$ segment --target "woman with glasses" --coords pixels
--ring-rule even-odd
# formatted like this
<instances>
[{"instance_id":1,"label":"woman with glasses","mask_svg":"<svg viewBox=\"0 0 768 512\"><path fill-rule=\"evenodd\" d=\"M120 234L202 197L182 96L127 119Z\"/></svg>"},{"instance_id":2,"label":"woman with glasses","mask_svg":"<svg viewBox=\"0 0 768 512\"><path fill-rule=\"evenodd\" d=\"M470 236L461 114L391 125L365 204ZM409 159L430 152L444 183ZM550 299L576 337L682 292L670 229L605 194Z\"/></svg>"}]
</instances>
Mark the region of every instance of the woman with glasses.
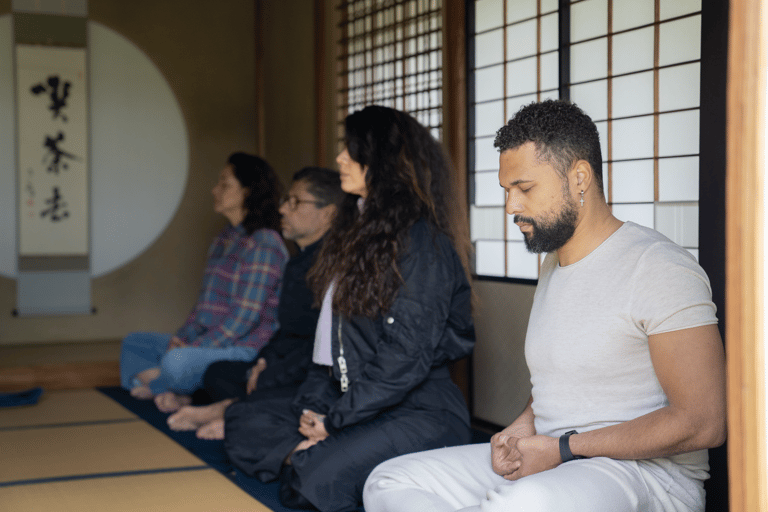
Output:
<instances>
[{"instance_id":1,"label":"woman with glasses","mask_svg":"<svg viewBox=\"0 0 768 512\"><path fill-rule=\"evenodd\" d=\"M131 333L123 341L121 352L121 383L135 398L153 399L162 412L171 412L190 402L189 395L201 385L203 373L211 362L222 360L252 360L278 327L276 312L283 273L288 254L279 232L280 224L278 205L280 194L279 182L273 168L261 158L243 153L233 153L213 189L214 211L226 217L229 223L211 245L198 301L184 324L173 334L146 332Z\"/></svg>"},{"instance_id":2,"label":"woman with glasses","mask_svg":"<svg viewBox=\"0 0 768 512\"><path fill-rule=\"evenodd\" d=\"M225 448L234 465L245 474L266 481L280 477L280 496L285 506L333 511L357 510L366 477L378 463L398 455L438 447L462 444L470 441L469 417L462 394L450 379L447 363L470 354L474 341L468 268L469 246L466 223L449 164L439 143L412 116L390 108L371 106L346 117L345 148L338 157L342 190L351 194L343 204L308 277L321 311L315 337L313 361L305 381L291 400L275 398L232 404L226 411Z\"/></svg>"}]
</instances>

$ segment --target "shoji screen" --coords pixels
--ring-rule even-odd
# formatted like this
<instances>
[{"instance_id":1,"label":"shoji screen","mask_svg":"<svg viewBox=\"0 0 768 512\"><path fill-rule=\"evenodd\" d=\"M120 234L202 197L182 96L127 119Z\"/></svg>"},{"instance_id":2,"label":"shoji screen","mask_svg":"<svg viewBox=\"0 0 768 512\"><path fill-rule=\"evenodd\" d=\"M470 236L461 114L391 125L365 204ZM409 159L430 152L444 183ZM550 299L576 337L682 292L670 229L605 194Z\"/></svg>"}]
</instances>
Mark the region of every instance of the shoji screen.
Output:
<instances>
[{"instance_id":1,"label":"shoji screen","mask_svg":"<svg viewBox=\"0 0 768 512\"><path fill-rule=\"evenodd\" d=\"M339 4L342 15L342 31L339 82L339 110L338 139L343 138L343 120L348 114L371 104L379 104L408 112L430 129L436 138L442 138L442 0L347 0Z\"/></svg>"},{"instance_id":2,"label":"shoji screen","mask_svg":"<svg viewBox=\"0 0 768 512\"><path fill-rule=\"evenodd\" d=\"M471 213L472 236L476 250L475 272L480 276L537 279L539 257L525 253L520 233L504 214L502 191L497 184L498 154L492 146L494 132L524 103L566 94L595 120L601 135L606 195L616 217L657 229L698 257L699 96L701 31L701 0L578 0L571 3L553 0L476 0L469 5L474 8L473 96L470 100L470 116L474 118L471 146L474 151L470 161ZM564 58L558 68L558 50ZM559 27L559 18L570 22Z\"/></svg>"}]
</instances>

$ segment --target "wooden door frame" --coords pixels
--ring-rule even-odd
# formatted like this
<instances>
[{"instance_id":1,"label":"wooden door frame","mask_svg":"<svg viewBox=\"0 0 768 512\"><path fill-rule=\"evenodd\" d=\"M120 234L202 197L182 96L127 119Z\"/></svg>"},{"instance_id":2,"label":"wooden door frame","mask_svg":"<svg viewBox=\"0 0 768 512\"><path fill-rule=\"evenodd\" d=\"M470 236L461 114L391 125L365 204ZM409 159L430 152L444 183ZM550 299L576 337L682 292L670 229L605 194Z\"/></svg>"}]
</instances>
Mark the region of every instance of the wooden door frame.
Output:
<instances>
[{"instance_id":1,"label":"wooden door frame","mask_svg":"<svg viewBox=\"0 0 768 512\"><path fill-rule=\"evenodd\" d=\"M730 13L727 118L726 238L726 344L728 363L728 401L730 510L734 512L749 511L768 512L766 493L766 449L763 305L763 205L765 114L765 36L761 12L767 0L731 0Z\"/></svg>"}]
</instances>

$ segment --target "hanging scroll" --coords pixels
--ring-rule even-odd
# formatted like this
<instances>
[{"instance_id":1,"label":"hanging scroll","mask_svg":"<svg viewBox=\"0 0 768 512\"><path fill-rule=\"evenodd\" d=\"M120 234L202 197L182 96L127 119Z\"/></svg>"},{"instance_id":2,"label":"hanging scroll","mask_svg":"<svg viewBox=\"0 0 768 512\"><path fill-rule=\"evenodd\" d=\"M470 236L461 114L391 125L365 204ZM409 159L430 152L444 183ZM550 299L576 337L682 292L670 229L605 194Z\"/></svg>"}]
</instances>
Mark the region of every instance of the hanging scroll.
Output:
<instances>
[{"instance_id":1,"label":"hanging scroll","mask_svg":"<svg viewBox=\"0 0 768 512\"><path fill-rule=\"evenodd\" d=\"M16 45L16 91L18 115L19 240L19 256L83 256L89 253L88 206L88 159L86 53L85 48L69 48L26 45Z\"/></svg>"}]
</instances>

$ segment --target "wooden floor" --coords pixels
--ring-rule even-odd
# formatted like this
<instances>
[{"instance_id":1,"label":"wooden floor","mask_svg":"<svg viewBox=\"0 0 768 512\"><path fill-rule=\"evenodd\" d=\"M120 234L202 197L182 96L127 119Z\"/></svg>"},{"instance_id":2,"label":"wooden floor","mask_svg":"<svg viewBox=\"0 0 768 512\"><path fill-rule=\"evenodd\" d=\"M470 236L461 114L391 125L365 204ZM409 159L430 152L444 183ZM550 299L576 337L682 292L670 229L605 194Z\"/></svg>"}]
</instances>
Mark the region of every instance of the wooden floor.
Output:
<instances>
[{"instance_id":1,"label":"wooden floor","mask_svg":"<svg viewBox=\"0 0 768 512\"><path fill-rule=\"evenodd\" d=\"M0 512L55 511L182 511L186 512L245 511L266 512L270 510L243 491L222 474L213 469L169 438L115 402L94 389L63 391L46 391L36 405L0 409Z\"/></svg>"}]
</instances>

